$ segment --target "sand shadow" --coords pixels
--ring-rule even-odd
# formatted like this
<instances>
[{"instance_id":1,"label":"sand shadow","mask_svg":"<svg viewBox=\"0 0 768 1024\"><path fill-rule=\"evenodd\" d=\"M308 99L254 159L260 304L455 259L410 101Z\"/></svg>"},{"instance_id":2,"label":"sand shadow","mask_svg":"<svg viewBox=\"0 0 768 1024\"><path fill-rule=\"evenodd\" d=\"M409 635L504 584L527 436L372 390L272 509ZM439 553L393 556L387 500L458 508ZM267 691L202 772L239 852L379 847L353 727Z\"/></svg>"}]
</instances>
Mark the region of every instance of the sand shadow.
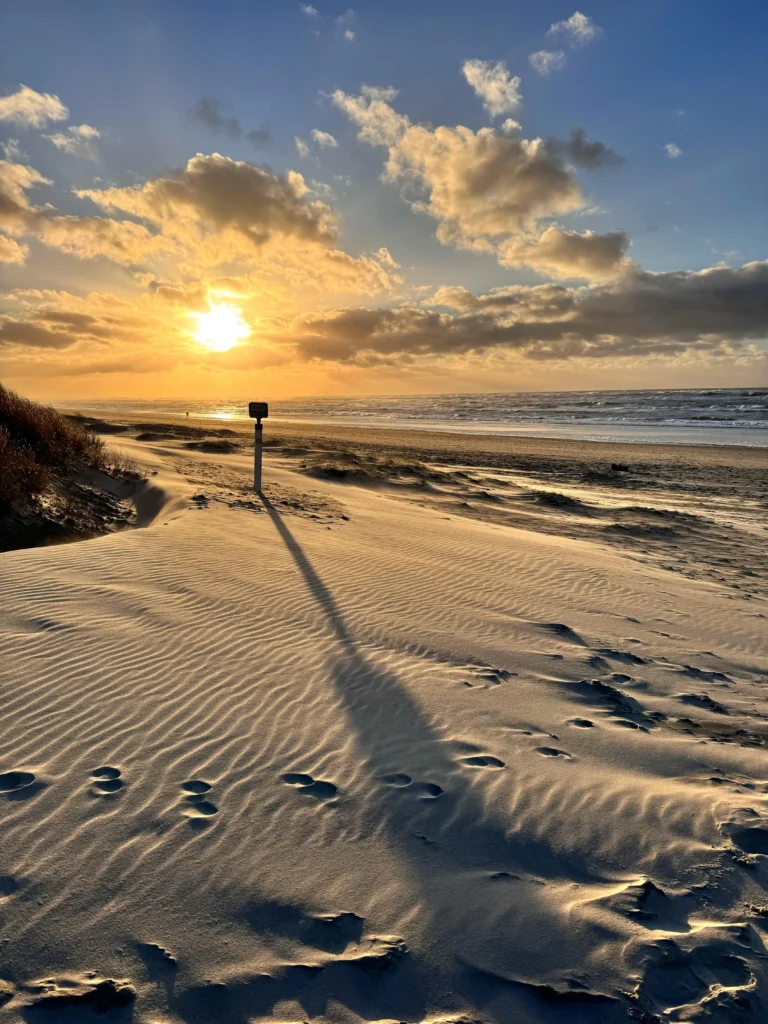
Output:
<instances>
[{"instance_id":1,"label":"sand shadow","mask_svg":"<svg viewBox=\"0 0 768 1024\"><path fill-rule=\"evenodd\" d=\"M445 738L438 733L427 715L395 674L386 671L362 654L344 616L328 586L323 582L283 519L265 496L261 495L266 510L298 568L337 643L337 653L332 657L330 668L337 696L341 699L355 729L360 749L376 782L394 775L414 776L399 761L429 765L429 779L418 780L423 785L436 785L444 791L438 795L419 789L424 798L417 806L420 827L434 823L435 843L452 866L467 870L516 868L546 874L548 864L554 874L562 875L562 864L544 843L520 835L509 836L503 823L489 816L486 806L472 793L472 776L461 763L475 760L453 755ZM383 790L383 810L390 821L392 837L407 849L420 850L423 845L413 833L414 804L386 797L406 794L409 789L400 789L400 794ZM585 866L583 876L586 882L590 876ZM455 844L450 842L452 835L461 841Z\"/></svg>"},{"instance_id":2,"label":"sand shadow","mask_svg":"<svg viewBox=\"0 0 768 1024\"><path fill-rule=\"evenodd\" d=\"M543 975L567 975L577 952L558 937L558 912L550 910L545 881L563 878L563 863L544 838L514 831L514 821L490 811L482 776L511 770L491 755L472 758L433 721L397 674L363 652L338 602L275 507L261 494L263 505L322 615L323 630L330 641L328 664L333 690L328 699L340 701L354 734L370 790L374 791L365 828L382 826L403 873L402 882L421 909L423 930L448 946L446 960L459 966L442 980L397 938L371 936L358 915L315 916L302 907L257 899L242 909L243 921L259 935L281 935L307 950L307 961L289 963L269 973L237 977L225 983L194 985L169 1000L171 1009L189 1024L246 1024L256 1016L271 1014L279 1001L295 1000L310 1017L321 1016L330 1003L343 1005L363 1020L424 1020L431 993L445 984L462 1000L498 1024L503 1020L490 1006L510 997L523 1016L547 1024L563 1024L584 1010L566 1005L575 993L553 989L538 979ZM542 941L531 928L522 939L510 886L524 885L529 924L533 921L547 938ZM592 877L584 859L575 854L568 862L569 879L589 881ZM365 943L401 943L382 955L359 956ZM334 954L322 967L313 964L316 949ZM312 778L290 772L290 783ZM601 998L582 989L578 998ZM340 801L345 799L343 780L338 780Z\"/></svg>"}]
</instances>

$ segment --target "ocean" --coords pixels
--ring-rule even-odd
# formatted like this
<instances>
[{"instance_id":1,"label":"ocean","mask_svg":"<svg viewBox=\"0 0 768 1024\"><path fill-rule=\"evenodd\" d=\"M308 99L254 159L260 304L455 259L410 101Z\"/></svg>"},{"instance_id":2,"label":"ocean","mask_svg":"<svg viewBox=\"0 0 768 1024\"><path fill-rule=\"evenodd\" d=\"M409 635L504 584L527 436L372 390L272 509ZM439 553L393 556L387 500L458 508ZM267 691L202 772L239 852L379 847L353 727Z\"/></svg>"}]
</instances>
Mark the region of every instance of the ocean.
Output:
<instances>
[{"instance_id":1,"label":"ocean","mask_svg":"<svg viewBox=\"0 0 768 1024\"><path fill-rule=\"evenodd\" d=\"M307 421L491 434L513 434L606 441L720 444L768 446L768 387L741 389L633 390L322 398L270 399L268 394L253 394L249 398L269 401L271 421ZM83 409L103 415L138 414L151 420L163 417L184 418L188 410L190 416L224 420L247 419L247 398L236 400L87 400L58 404L59 408Z\"/></svg>"}]
</instances>

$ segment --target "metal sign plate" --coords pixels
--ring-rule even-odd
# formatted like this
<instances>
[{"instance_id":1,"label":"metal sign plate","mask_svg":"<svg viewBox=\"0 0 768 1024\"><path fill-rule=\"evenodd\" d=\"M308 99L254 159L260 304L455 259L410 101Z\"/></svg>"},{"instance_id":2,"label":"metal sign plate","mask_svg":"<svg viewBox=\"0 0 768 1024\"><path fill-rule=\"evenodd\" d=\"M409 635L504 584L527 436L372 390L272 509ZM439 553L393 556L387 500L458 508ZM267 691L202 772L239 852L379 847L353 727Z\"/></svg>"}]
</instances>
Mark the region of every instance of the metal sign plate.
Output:
<instances>
[{"instance_id":1,"label":"metal sign plate","mask_svg":"<svg viewBox=\"0 0 768 1024\"><path fill-rule=\"evenodd\" d=\"M249 417L254 418L268 418L268 403L264 402L249 402Z\"/></svg>"}]
</instances>

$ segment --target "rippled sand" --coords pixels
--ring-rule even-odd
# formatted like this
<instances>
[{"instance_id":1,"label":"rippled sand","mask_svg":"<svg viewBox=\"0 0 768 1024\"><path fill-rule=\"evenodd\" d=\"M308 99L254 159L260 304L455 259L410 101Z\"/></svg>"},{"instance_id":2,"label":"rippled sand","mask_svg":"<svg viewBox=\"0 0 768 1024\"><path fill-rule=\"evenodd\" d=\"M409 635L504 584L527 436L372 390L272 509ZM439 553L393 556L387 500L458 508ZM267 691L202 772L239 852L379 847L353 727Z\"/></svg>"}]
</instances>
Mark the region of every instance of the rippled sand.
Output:
<instances>
[{"instance_id":1,"label":"rippled sand","mask_svg":"<svg viewBox=\"0 0 768 1024\"><path fill-rule=\"evenodd\" d=\"M765 599L723 580L689 577L605 543L447 512L440 502L308 477L267 460L266 501L236 491L250 469L248 456L124 441L156 473L139 499L140 528L88 542L0 555L2 722L0 741L0 1021L134 1020L138 1024L242 1024L266 1020L483 1022L764 1021L767 1010L768 773L766 769L768 640Z\"/></svg>"}]
</instances>

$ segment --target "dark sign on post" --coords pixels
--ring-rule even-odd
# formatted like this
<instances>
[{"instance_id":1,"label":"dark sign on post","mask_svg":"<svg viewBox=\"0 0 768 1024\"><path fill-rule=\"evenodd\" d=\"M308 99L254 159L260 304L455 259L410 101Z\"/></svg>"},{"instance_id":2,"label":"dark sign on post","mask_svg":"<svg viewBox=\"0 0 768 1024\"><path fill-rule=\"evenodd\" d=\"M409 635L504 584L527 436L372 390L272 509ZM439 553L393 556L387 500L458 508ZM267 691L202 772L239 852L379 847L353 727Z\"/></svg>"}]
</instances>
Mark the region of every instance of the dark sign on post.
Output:
<instances>
[{"instance_id":1,"label":"dark sign on post","mask_svg":"<svg viewBox=\"0 0 768 1024\"><path fill-rule=\"evenodd\" d=\"M262 419L268 417L268 404L265 402L249 402L248 410L249 412L249 417L256 420L255 427L254 450L254 492L260 495L262 487Z\"/></svg>"}]
</instances>

